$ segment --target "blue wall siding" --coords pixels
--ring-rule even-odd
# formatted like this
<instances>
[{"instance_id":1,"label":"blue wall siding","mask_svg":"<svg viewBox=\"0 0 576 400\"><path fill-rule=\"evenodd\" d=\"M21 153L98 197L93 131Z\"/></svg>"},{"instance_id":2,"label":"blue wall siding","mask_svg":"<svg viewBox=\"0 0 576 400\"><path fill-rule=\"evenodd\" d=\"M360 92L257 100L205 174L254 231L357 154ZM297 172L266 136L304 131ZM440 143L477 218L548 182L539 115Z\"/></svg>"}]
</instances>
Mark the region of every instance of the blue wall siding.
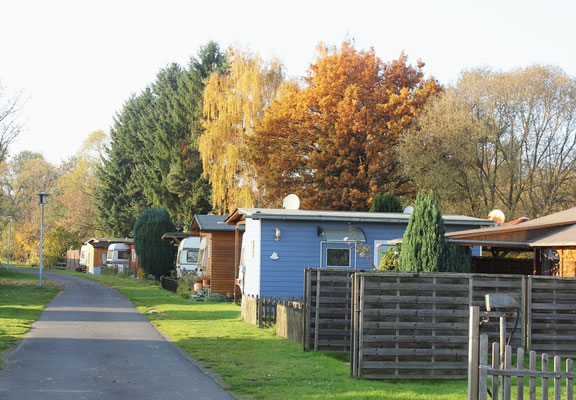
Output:
<instances>
[{"instance_id":1,"label":"blue wall siding","mask_svg":"<svg viewBox=\"0 0 576 400\"><path fill-rule=\"evenodd\" d=\"M373 261L374 240L390 240L402 238L407 224L391 223L346 223L314 221L286 221L265 219L260 221L260 264L254 263L253 267L259 268L259 289L250 284L251 289L260 290L256 294L263 296L303 297L304 269L308 267L318 267L325 258L321 258L320 248L323 237L318 235L318 227L329 228L339 228L360 227L366 235L366 244L370 246L372 252L367 258ZM371 269L372 265L356 254L357 269ZM477 228L476 226L454 225L446 225L446 231L453 231ZM259 224L249 224L247 218L246 233L249 234L250 228L256 228ZM279 228L281 232L281 237L279 241L275 241L275 228ZM277 261L270 259L274 252L278 257ZM325 254L326 243L322 246ZM354 252L350 255L354 258Z\"/></svg>"}]
</instances>

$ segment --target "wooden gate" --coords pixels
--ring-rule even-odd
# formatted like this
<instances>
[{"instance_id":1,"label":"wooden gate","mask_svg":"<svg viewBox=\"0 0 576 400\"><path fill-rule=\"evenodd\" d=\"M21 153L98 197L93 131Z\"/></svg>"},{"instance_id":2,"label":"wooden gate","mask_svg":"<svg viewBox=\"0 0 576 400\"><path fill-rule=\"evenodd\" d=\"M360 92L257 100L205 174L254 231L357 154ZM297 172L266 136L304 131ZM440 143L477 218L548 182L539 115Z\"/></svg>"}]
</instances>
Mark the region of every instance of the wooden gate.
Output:
<instances>
[{"instance_id":1,"label":"wooden gate","mask_svg":"<svg viewBox=\"0 0 576 400\"><path fill-rule=\"evenodd\" d=\"M525 368L523 348L518 348L516 354L516 366L512 366L513 352L511 345L505 346L504 358L500 361L500 344L496 342L492 343L491 350L491 358L488 357L488 335L481 335L479 343L479 363L478 368L474 368L468 379L478 379L476 383L469 381L469 400L488 400L488 398L506 400L522 400L526 397L532 400L540 399L548 400L550 390L554 400L573 400L573 386L576 375L573 371L573 359L565 359L564 370L561 357L556 355L553 359L553 371L549 370L549 354L543 353L540 357L540 369L537 368L537 359L536 352L532 350L529 354L529 364L528 369ZM540 396L537 397L537 378L540 378ZM516 377L516 386L514 389L512 378ZM565 387L562 389L562 380L565 380ZM549 379L553 382L551 389Z\"/></svg>"},{"instance_id":2,"label":"wooden gate","mask_svg":"<svg viewBox=\"0 0 576 400\"><path fill-rule=\"evenodd\" d=\"M351 328L351 277L355 271L338 269L317 269L307 268L305 272L305 302L306 306L305 323L305 333L304 349L346 354L350 352Z\"/></svg>"}]
</instances>

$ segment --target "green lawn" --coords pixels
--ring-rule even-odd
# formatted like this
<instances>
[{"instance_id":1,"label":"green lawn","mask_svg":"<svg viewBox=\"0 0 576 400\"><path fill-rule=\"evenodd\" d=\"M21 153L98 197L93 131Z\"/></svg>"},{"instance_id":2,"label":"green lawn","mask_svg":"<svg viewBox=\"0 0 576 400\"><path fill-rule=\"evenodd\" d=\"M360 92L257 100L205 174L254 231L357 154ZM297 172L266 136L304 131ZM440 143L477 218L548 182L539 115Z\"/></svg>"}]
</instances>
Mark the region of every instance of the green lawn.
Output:
<instances>
[{"instance_id":1,"label":"green lawn","mask_svg":"<svg viewBox=\"0 0 576 400\"><path fill-rule=\"evenodd\" d=\"M233 304L189 302L170 292L161 289L157 285L134 280L101 275L88 277L119 289L143 312L153 309L158 310L158 314L146 314L162 333L167 335L190 355L199 360L208 368L220 375L231 391L249 398L262 399L326 399L455 400L465 399L467 395L467 381L364 381L349 377L349 366L340 360L325 354L310 352L304 354L300 345L278 336L270 329L260 329L240 320L240 307Z\"/></svg>"},{"instance_id":2,"label":"green lawn","mask_svg":"<svg viewBox=\"0 0 576 400\"><path fill-rule=\"evenodd\" d=\"M37 286L38 278L30 274L2 269L0 269L0 353L5 351L20 340L24 334L28 331L32 323L38 318L45 307L59 291L58 287L50 284L49 282L41 289ZM0 357L0 368L2 364L2 360Z\"/></svg>"}]
</instances>

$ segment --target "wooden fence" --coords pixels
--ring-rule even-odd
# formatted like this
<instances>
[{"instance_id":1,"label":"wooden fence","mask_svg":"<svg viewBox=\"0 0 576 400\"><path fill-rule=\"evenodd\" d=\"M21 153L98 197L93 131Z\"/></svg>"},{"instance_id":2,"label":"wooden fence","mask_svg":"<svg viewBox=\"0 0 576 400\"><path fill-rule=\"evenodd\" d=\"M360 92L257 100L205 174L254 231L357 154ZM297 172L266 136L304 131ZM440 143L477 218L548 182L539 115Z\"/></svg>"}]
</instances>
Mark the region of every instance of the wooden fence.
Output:
<instances>
[{"instance_id":1,"label":"wooden fence","mask_svg":"<svg viewBox=\"0 0 576 400\"><path fill-rule=\"evenodd\" d=\"M307 305L306 316L306 336L305 349L344 353L348 353L350 349L352 326L352 276L359 271L331 269L314 269L310 268L305 270L305 300ZM488 293L506 293L515 296L521 302L524 297L524 277L516 275L501 275L459 274L469 281L462 283L468 292L468 297L465 301L467 305L484 305L484 296ZM522 345L524 336L522 329L524 313L521 309L521 319L512 344ZM387 276L398 275L411 277L415 274L372 271L363 273L375 276ZM499 329L498 322L486 326L491 339L497 340ZM508 332L512 331L515 321L508 321ZM316 295L320 289L320 296Z\"/></svg>"},{"instance_id":2,"label":"wooden fence","mask_svg":"<svg viewBox=\"0 0 576 400\"><path fill-rule=\"evenodd\" d=\"M79 269L80 267L79 262L80 254L80 250L67 250L66 255L66 269L68 270L75 271Z\"/></svg>"},{"instance_id":3,"label":"wooden fence","mask_svg":"<svg viewBox=\"0 0 576 400\"><path fill-rule=\"evenodd\" d=\"M516 299L518 320L511 318L506 319L506 332L513 335L509 345L566 357L574 357L576 353L576 278L566 278L534 276L478 274L415 273L322 269L305 269L305 350L317 350L350 354L352 376L374 379L399 377L408 378L464 378L467 372L466 357L468 328L466 324L469 306L477 306L485 310L485 294L507 294ZM491 318L482 324L482 333L487 334L490 341L499 341L499 318Z\"/></svg>"},{"instance_id":4,"label":"wooden fence","mask_svg":"<svg viewBox=\"0 0 576 400\"><path fill-rule=\"evenodd\" d=\"M468 276L461 274L390 274L356 273L354 279L354 318L351 366L352 375L367 379L406 378L444 379L449 378L465 378L467 369L468 319L468 306L470 293Z\"/></svg>"},{"instance_id":5,"label":"wooden fence","mask_svg":"<svg viewBox=\"0 0 576 400\"><path fill-rule=\"evenodd\" d=\"M350 353L351 333L351 308L352 284L351 277L355 271L338 269L317 269L307 268L305 272L305 292L304 301L306 305L304 350L318 350L327 352Z\"/></svg>"},{"instance_id":6,"label":"wooden fence","mask_svg":"<svg viewBox=\"0 0 576 400\"><path fill-rule=\"evenodd\" d=\"M276 310L276 332L279 336L290 339L298 343L303 343L304 339L304 302L283 302L278 304Z\"/></svg>"},{"instance_id":7,"label":"wooden fence","mask_svg":"<svg viewBox=\"0 0 576 400\"><path fill-rule=\"evenodd\" d=\"M518 348L516 354L516 367L512 366L513 351L510 345L505 346L504 358L500 360L500 344L495 341L492 345L491 364L489 364L488 349L488 335L481 335L479 340L471 335L471 348L478 345L478 365L471 366L471 372L469 376L469 386L468 400L487 400L489 396L493 399L510 400L514 399L523 400L527 388L529 400L536 400L537 377L541 380L541 400L548 400L550 390L549 379L553 381L552 394L554 400L562 400L562 380L565 379L564 395L566 400L573 400L573 386L576 375L573 370L573 362L570 358L565 361L565 370L562 372L562 360L560 356L555 356L553 360L553 371L549 371L549 355L545 353L541 354L540 370L537 369L537 355L533 349L529 354L529 367L525 370L524 355L524 348ZM516 387L513 391L512 380L516 376Z\"/></svg>"},{"instance_id":8,"label":"wooden fence","mask_svg":"<svg viewBox=\"0 0 576 400\"><path fill-rule=\"evenodd\" d=\"M303 305L298 306L294 305L299 302L301 303L301 299L291 298L287 299L278 297L267 297L249 296L243 295L242 297L241 310L242 318L247 322L260 327L276 324L277 320L277 306L282 305L295 308L299 307L303 307ZM289 328L293 330L298 328Z\"/></svg>"},{"instance_id":9,"label":"wooden fence","mask_svg":"<svg viewBox=\"0 0 576 400\"><path fill-rule=\"evenodd\" d=\"M528 289L527 313L529 316L527 326L528 349L538 352L546 352L552 355L561 355L565 357L576 357L576 278L568 278L537 276L530 276L527 283Z\"/></svg>"},{"instance_id":10,"label":"wooden fence","mask_svg":"<svg viewBox=\"0 0 576 400\"><path fill-rule=\"evenodd\" d=\"M518 308L519 318L517 325L515 319L510 318L506 320L506 330L509 334L514 332L510 345L514 347L526 347L527 343L527 331L526 331L528 311L526 305L528 295L527 288L527 277L516 275L471 274L467 274L470 280L469 287L471 292L469 306L479 306L481 310L485 310L485 294L507 294L515 298L521 306ZM499 321L495 319L483 324L482 328L482 332L486 334L491 342L499 340ZM516 324L516 330L513 328Z\"/></svg>"}]
</instances>

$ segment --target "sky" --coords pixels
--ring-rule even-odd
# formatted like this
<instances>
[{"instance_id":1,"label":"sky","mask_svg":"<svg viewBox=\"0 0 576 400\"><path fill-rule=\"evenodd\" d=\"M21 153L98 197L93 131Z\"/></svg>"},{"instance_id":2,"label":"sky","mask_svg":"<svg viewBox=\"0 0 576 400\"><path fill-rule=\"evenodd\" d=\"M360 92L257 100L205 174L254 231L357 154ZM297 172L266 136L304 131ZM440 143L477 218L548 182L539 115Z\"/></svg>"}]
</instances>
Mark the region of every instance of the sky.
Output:
<instances>
[{"instance_id":1,"label":"sky","mask_svg":"<svg viewBox=\"0 0 576 400\"><path fill-rule=\"evenodd\" d=\"M160 69L173 62L186 65L202 45L213 39L224 49L232 46L250 49L265 57L277 56L282 60L289 78L304 75L315 56L318 42L336 46L349 39L360 49L372 48L384 62L396 59L403 50L414 63L418 58L426 63L424 70L444 84L456 83L461 70L487 66L497 71L525 67L535 63L556 65L572 76L576 76L576 38L573 23L576 13L576 1L490 0L442 0L380 1L300 0L283 1L227 0L213 1L173 0L151 1L145 0L51 1L0 0L0 82L12 94L21 91L27 100L22 115L26 127L9 150L12 155L23 150L42 152L49 161L57 164L74 155L91 132L101 129L108 133L115 114L131 95L139 92L152 82Z\"/></svg>"}]
</instances>

